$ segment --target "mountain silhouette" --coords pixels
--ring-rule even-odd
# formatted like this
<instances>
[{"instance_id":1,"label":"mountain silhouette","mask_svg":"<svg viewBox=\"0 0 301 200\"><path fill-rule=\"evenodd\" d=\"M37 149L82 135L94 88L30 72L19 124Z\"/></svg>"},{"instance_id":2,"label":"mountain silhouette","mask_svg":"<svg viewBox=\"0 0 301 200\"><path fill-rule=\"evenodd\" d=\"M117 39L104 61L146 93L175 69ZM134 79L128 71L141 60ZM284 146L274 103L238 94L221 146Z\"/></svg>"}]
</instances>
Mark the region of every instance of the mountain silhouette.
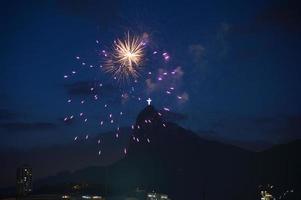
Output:
<instances>
[{"instance_id":1,"label":"mountain silhouette","mask_svg":"<svg viewBox=\"0 0 301 200\"><path fill-rule=\"evenodd\" d=\"M126 155L119 160L106 166L93 166L70 172L65 172L37 181L37 193L68 191L71 183L87 183L90 187L90 191L97 191L108 196L129 193L137 188L142 188L148 191L156 191L166 193L173 199L177 200L188 199L206 199L210 200L217 199L231 200L240 199L259 199L259 186L270 184L277 188L279 194L289 189L293 189L294 193L290 194L289 199L300 199L301 163L297 152L301 152L301 140L286 144L276 146L263 152L253 152L234 146L203 139L196 134L164 119L163 115L152 106L148 106L137 115L136 122L128 136L129 143L126 149Z\"/></svg>"}]
</instances>

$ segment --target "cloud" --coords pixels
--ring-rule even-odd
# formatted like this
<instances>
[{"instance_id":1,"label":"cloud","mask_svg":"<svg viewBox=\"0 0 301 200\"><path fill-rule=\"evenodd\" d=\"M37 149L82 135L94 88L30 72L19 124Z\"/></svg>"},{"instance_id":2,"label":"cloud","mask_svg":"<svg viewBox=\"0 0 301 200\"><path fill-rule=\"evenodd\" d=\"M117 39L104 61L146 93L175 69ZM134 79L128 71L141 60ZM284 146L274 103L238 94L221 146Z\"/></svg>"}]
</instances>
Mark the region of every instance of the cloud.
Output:
<instances>
[{"instance_id":1,"label":"cloud","mask_svg":"<svg viewBox=\"0 0 301 200\"><path fill-rule=\"evenodd\" d=\"M18 115L18 114L14 112L7 109L1 108L0 109L0 120L9 120L16 119Z\"/></svg>"},{"instance_id":2,"label":"cloud","mask_svg":"<svg viewBox=\"0 0 301 200\"><path fill-rule=\"evenodd\" d=\"M215 44L216 46L215 50L216 52L216 57L222 60L223 60L228 57L230 47L228 38L230 33L232 29L232 26L229 24L224 22L220 24L218 29L217 31Z\"/></svg>"},{"instance_id":3,"label":"cloud","mask_svg":"<svg viewBox=\"0 0 301 200\"><path fill-rule=\"evenodd\" d=\"M145 83L146 81L147 93L151 93L152 92L156 89L157 85L157 84L150 79L146 79Z\"/></svg>"},{"instance_id":4,"label":"cloud","mask_svg":"<svg viewBox=\"0 0 301 200\"><path fill-rule=\"evenodd\" d=\"M72 83L68 84L65 84L64 86L66 90L69 95L80 96L87 96L93 94L108 94L118 92L118 88L114 86L111 84L102 84L101 82L97 81L80 81Z\"/></svg>"},{"instance_id":5,"label":"cloud","mask_svg":"<svg viewBox=\"0 0 301 200\"><path fill-rule=\"evenodd\" d=\"M199 65L203 64L205 53L205 49L202 45L198 44L194 44L190 45L188 49L189 49L189 53L191 54L193 62L198 65Z\"/></svg>"},{"instance_id":6,"label":"cloud","mask_svg":"<svg viewBox=\"0 0 301 200\"><path fill-rule=\"evenodd\" d=\"M125 93L121 95L121 103L124 104L127 102L128 102L129 98L129 94L127 93Z\"/></svg>"},{"instance_id":7,"label":"cloud","mask_svg":"<svg viewBox=\"0 0 301 200\"><path fill-rule=\"evenodd\" d=\"M31 123L27 122L9 122L5 123L2 123L0 124L0 128L9 132L22 132L39 131L43 131L52 130L56 128L57 127L55 124L47 122L35 122Z\"/></svg>"},{"instance_id":8,"label":"cloud","mask_svg":"<svg viewBox=\"0 0 301 200\"><path fill-rule=\"evenodd\" d=\"M185 92L183 93L176 98L178 98L178 102L180 103L184 103L188 101L189 99L189 94Z\"/></svg>"},{"instance_id":9,"label":"cloud","mask_svg":"<svg viewBox=\"0 0 301 200\"><path fill-rule=\"evenodd\" d=\"M176 79L181 79L183 77L184 73L184 71L183 71L181 66L179 66L174 69L175 75L174 77L178 78Z\"/></svg>"},{"instance_id":10,"label":"cloud","mask_svg":"<svg viewBox=\"0 0 301 200\"><path fill-rule=\"evenodd\" d=\"M178 66L171 71L167 71L167 70L163 68L159 68L158 71L158 78L161 77L164 83L164 80L177 79L181 79L184 74L184 71L183 71L181 66ZM166 75L169 74L170 76Z\"/></svg>"},{"instance_id":11,"label":"cloud","mask_svg":"<svg viewBox=\"0 0 301 200\"><path fill-rule=\"evenodd\" d=\"M0 121L4 122L5 121L14 121L25 118L30 116L30 113L27 113L23 111L18 111L10 109L4 108L0 108Z\"/></svg>"},{"instance_id":12,"label":"cloud","mask_svg":"<svg viewBox=\"0 0 301 200\"><path fill-rule=\"evenodd\" d=\"M61 117L59 118L58 119L59 122L64 124L65 125L72 125L76 123L77 121L77 119L75 118L70 119L70 117L63 118Z\"/></svg>"},{"instance_id":13,"label":"cloud","mask_svg":"<svg viewBox=\"0 0 301 200\"><path fill-rule=\"evenodd\" d=\"M179 66L170 71L165 70L167 69L159 68L158 70L157 79L154 80L149 78L145 80L146 88L146 92L149 94L159 89L168 87L169 86L170 88L170 83L173 83L173 86L176 87L180 85L182 80L183 74L184 76L184 71L183 71L181 66Z\"/></svg>"}]
</instances>

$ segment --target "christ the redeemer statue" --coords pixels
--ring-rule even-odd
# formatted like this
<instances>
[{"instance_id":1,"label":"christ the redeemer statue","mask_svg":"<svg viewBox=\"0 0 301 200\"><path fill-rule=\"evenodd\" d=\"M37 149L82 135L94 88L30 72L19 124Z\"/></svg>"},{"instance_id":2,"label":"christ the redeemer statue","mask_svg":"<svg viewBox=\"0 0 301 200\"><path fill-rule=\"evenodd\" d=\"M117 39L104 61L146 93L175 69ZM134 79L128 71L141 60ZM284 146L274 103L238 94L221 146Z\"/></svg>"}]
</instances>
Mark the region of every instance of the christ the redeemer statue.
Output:
<instances>
[{"instance_id":1,"label":"christ the redeemer statue","mask_svg":"<svg viewBox=\"0 0 301 200\"><path fill-rule=\"evenodd\" d=\"M148 106L151 105L151 101L153 101L149 98L146 100L148 104Z\"/></svg>"}]
</instances>

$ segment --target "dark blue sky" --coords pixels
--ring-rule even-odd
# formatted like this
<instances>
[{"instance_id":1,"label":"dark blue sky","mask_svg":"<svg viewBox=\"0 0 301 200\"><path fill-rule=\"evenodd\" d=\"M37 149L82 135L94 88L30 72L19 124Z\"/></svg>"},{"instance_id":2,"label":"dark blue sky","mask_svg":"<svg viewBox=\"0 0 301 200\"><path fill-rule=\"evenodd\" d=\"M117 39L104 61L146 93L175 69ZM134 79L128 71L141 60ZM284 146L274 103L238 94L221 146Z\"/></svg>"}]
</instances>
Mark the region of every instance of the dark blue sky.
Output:
<instances>
[{"instance_id":1,"label":"dark blue sky","mask_svg":"<svg viewBox=\"0 0 301 200\"><path fill-rule=\"evenodd\" d=\"M119 90L100 70L93 73L83 71L78 78L66 83L62 76L73 70L81 70L80 66L74 56L83 56L88 63L99 65L98 51L102 48L94 40L99 40L101 45L109 46L115 38L120 37L128 30L135 33L148 33L151 47L167 51L171 54L171 63L164 67L179 67L183 73L176 87L183 93L187 94L187 100L184 104L169 100L155 93L150 95L153 99L153 105L159 109L169 103L176 121L185 127L205 136L228 140L253 141L261 140L274 143L300 138L301 125L301 101L300 36L301 30L300 3L294 0L284 1L178 1L79 1L70 1L7 1L1 3L1 29L0 118L1 146L21 148L68 142L78 135L95 134L111 130L110 126L98 127L98 117L106 112L96 104L88 104L85 108L90 117L85 126L74 119L74 123L66 124L61 121L66 115L77 111L78 107L66 104L67 99L71 98L79 101L83 94L78 91L100 81L104 83L103 99L111 104L111 112L116 113L123 109L127 117L120 122L120 126L129 126L133 123L138 112L145 106L147 102L122 104L118 98ZM156 70L156 66L149 63L145 66Z\"/></svg>"}]
</instances>

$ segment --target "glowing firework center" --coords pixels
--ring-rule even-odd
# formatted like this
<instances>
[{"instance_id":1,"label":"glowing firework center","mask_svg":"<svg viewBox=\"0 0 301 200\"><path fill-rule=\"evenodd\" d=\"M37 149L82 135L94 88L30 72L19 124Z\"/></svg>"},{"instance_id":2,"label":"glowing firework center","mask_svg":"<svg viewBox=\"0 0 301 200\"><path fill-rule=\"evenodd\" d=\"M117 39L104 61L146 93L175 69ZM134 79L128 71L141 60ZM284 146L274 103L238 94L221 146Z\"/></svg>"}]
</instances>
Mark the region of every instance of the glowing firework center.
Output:
<instances>
[{"instance_id":1,"label":"glowing firework center","mask_svg":"<svg viewBox=\"0 0 301 200\"><path fill-rule=\"evenodd\" d=\"M114 43L113 51L106 63L105 71L114 74L112 75L118 79L118 80L122 80L126 79L127 80L130 78L137 78L139 74L139 72L144 55L144 50L145 44L142 39L141 37L135 36L130 36L128 32L123 40L118 39Z\"/></svg>"}]
</instances>

